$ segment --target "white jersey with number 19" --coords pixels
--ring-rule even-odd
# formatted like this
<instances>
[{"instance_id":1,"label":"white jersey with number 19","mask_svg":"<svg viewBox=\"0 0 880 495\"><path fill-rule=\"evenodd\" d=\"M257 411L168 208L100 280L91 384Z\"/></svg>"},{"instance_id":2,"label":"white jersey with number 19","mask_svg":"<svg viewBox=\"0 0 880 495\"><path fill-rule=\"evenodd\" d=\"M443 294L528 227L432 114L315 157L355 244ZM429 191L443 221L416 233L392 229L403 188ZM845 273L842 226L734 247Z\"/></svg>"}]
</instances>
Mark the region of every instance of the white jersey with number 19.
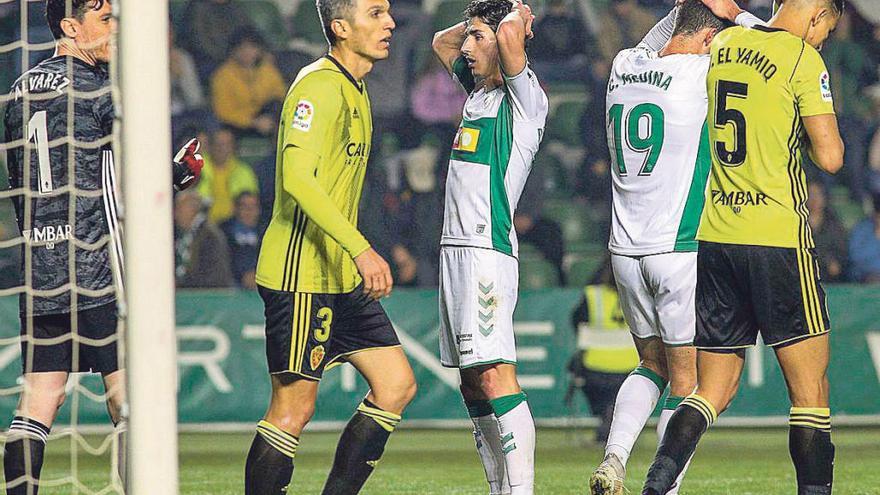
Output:
<instances>
[{"instance_id":1,"label":"white jersey with number 19","mask_svg":"<svg viewBox=\"0 0 880 495\"><path fill-rule=\"evenodd\" d=\"M614 60L606 98L608 143L612 160L613 200L611 234L608 249L616 255L640 256L671 252L691 252L697 250L696 233L704 204L706 183L711 164L706 123L707 107L706 80L711 58L701 55L678 54L661 57L657 52L642 46L620 52Z\"/></svg>"}]
</instances>

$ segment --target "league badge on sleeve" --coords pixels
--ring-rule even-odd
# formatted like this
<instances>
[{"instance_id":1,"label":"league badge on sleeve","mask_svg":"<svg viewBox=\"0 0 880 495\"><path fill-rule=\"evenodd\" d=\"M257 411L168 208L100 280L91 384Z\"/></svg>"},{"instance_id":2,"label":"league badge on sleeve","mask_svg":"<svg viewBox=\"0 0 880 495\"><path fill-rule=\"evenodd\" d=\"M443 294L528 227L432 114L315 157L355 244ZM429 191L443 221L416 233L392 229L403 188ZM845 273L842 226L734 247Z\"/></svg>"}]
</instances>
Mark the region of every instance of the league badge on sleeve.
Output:
<instances>
[{"instance_id":1,"label":"league badge on sleeve","mask_svg":"<svg viewBox=\"0 0 880 495\"><path fill-rule=\"evenodd\" d=\"M315 111L313 104L305 99L301 99L297 104L292 121L291 127L304 132L308 132L311 126Z\"/></svg>"},{"instance_id":2,"label":"league badge on sleeve","mask_svg":"<svg viewBox=\"0 0 880 495\"><path fill-rule=\"evenodd\" d=\"M820 90L821 96L825 102L832 102L833 98L831 88L830 77L827 71L820 74Z\"/></svg>"}]
</instances>

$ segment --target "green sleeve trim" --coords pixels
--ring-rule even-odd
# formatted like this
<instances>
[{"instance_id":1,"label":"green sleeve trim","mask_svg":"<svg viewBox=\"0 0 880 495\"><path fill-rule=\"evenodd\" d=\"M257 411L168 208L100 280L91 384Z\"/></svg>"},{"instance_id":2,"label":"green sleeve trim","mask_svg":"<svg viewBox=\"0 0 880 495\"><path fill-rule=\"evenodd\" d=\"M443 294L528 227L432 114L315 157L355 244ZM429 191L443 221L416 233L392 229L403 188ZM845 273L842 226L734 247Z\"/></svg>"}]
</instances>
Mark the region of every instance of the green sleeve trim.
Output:
<instances>
[{"instance_id":1,"label":"green sleeve trim","mask_svg":"<svg viewBox=\"0 0 880 495\"><path fill-rule=\"evenodd\" d=\"M528 399L524 392L519 393L505 396L494 399L490 401L491 406L497 418L506 414Z\"/></svg>"},{"instance_id":2,"label":"green sleeve trim","mask_svg":"<svg viewBox=\"0 0 880 495\"><path fill-rule=\"evenodd\" d=\"M465 401L465 402L469 417L474 418L489 416L495 413L489 400Z\"/></svg>"},{"instance_id":3,"label":"green sleeve trim","mask_svg":"<svg viewBox=\"0 0 880 495\"><path fill-rule=\"evenodd\" d=\"M668 410L673 410L677 408L684 399L684 397L674 396L669 395L666 399L662 408Z\"/></svg>"},{"instance_id":4,"label":"green sleeve trim","mask_svg":"<svg viewBox=\"0 0 880 495\"><path fill-rule=\"evenodd\" d=\"M639 375L649 379L656 385L661 393L665 390L667 383L665 379L653 371L648 368L640 366L632 371L631 375Z\"/></svg>"}]
</instances>

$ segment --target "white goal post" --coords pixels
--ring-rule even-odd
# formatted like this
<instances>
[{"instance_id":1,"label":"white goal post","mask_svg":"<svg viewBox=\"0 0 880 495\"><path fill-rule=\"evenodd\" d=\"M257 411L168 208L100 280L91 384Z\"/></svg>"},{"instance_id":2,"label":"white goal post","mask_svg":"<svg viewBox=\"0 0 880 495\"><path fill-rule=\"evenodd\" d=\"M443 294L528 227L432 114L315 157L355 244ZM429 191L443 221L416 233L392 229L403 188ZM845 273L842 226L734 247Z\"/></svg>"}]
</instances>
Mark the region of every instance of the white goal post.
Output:
<instances>
[{"instance_id":1,"label":"white goal post","mask_svg":"<svg viewBox=\"0 0 880 495\"><path fill-rule=\"evenodd\" d=\"M128 399L130 406L128 453L129 495L178 495L178 483L176 342L174 320L174 278L172 212L170 112L168 46L168 0L117 0L119 16L119 52L121 148L125 221L125 328L128 377Z\"/></svg>"}]
</instances>

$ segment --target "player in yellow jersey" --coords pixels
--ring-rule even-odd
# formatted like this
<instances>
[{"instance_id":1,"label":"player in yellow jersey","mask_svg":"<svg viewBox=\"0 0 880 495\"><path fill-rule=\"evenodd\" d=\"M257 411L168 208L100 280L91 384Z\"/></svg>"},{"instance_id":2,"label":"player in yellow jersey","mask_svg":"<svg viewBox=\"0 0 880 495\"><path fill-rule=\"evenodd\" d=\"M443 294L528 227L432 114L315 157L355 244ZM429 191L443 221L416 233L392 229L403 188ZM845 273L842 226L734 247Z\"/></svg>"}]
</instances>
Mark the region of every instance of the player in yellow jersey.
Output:
<instances>
[{"instance_id":1,"label":"player in yellow jersey","mask_svg":"<svg viewBox=\"0 0 880 495\"><path fill-rule=\"evenodd\" d=\"M647 477L643 495L664 495L694 452L701 436L728 406L737 391L745 357L745 349L756 344L759 332L764 342L773 347L785 377L791 399L789 448L796 471L799 495L824 495L832 493L834 446L831 442L828 374L830 326L808 221L807 194L802 147L820 169L835 174L843 165L844 146L838 130L828 72L818 51L835 27L844 10L844 0L785 0L769 24L751 29L736 27L723 31L713 40L707 86L709 97L708 123L713 161L703 215L697 237L700 241L697 268L696 309L697 313L698 385L695 393L684 400L674 413ZM739 10L733 0L702 0L724 18L726 10Z\"/></svg>"},{"instance_id":2,"label":"player in yellow jersey","mask_svg":"<svg viewBox=\"0 0 880 495\"><path fill-rule=\"evenodd\" d=\"M394 24L388 0L317 0L317 6L330 47L329 54L301 70L288 93L280 121L276 175L276 195L271 222L263 238L256 276L266 315L266 351L272 386L271 404L259 424L246 463L245 495L272 495L283 493L290 482L300 434L314 412L319 381L326 368L345 361L353 364L371 388L342 433L334 463L322 493L328 495L357 494L381 457L388 438L416 391L415 378L392 326L378 299L390 294L393 285L389 267L357 229L358 206L369 155L372 132L370 103L363 80L375 62L387 58Z\"/></svg>"}]
</instances>

